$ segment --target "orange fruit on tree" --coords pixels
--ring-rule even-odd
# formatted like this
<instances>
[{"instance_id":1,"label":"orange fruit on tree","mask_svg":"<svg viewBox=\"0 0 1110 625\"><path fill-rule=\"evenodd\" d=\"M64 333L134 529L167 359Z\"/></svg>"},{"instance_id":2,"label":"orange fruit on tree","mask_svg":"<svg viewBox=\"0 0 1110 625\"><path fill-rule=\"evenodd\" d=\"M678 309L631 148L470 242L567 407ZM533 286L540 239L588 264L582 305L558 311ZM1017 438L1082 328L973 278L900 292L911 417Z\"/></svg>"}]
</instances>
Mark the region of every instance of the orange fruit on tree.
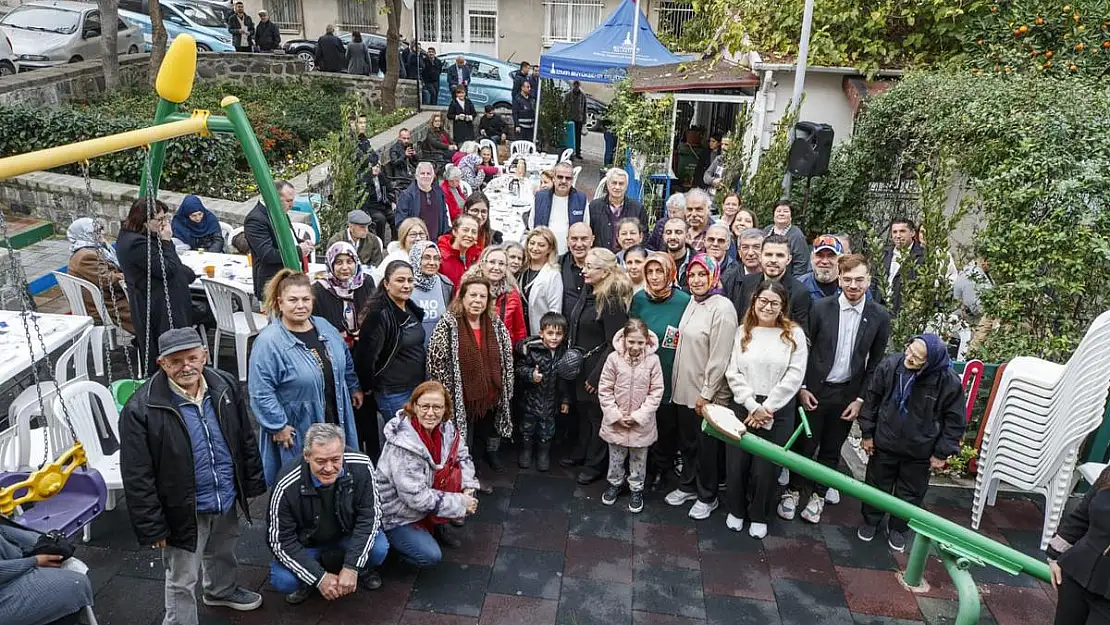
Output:
<instances>
[{"instance_id":1,"label":"orange fruit on tree","mask_svg":"<svg viewBox=\"0 0 1110 625\"><path fill-rule=\"evenodd\" d=\"M1023 35L1027 33L1029 31L1029 27L1026 25L1022 25L1017 29L1019 33Z\"/></svg>"},{"instance_id":2,"label":"orange fruit on tree","mask_svg":"<svg viewBox=\"0 0 1110 625\"><path fill-rule=\"evenodd\" d=\"M1080 51L1080 52L1085 48L1085 44L1081 42L1075 45L1074 48L1076 51Z\"/></svg>"},{"instance_id":3,"label":"orange fruit on tree","mask_svg":"<svg viewBox=\"0 0 1110 625\"><path fill-rule=\"evenodd\" d=\"M1051 59L1054 55L1053 51L1050 50L1045 52L1045 57L1049 59Z\"/></svg>"},{"instance_id":4,"label":"orange fruit on tree","mask_svg":"<svg viewBox=\"0 0 1110 625\"><path fill-rule=\"evenodd\" d=\"M1078 69L1078 67L1074 64L1073 64L1069 66L1069 70L1073 72L1077 71Z\"/></svg>"},{"instance_id":5,"label":"orange fruit on tree","mask_svg":"<svg viewBox=\"0 0 1110 625\"><path fill-rule=\"evenodd\" d=\"M1110 40L1102 42L1101 47L1105 49L1110 49Z\"/></svg>"},{"instance_id":6,"label":"orange fruit on tree","mask_svg":"<svg viewBox=\"0 0 1110 625\"><path fill-rule=\"evenodd\" d=\"M1044 18L1038 16L1035 20L1035 24L1038 25L1043 25L1045 22Z\"/></svg>"}]
</instances>

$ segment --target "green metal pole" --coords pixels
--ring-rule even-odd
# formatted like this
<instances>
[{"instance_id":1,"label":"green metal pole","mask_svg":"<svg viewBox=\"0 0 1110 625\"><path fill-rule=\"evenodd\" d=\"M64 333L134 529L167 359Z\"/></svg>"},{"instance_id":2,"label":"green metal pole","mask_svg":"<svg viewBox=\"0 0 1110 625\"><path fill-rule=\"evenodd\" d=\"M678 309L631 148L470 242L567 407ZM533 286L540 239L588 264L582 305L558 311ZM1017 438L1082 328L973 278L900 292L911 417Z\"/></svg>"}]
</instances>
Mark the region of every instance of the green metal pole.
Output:
<instances>
[{"instance_id":1,"label":"green metal pole","mask_svg":"<svg viewBox=\"0 0 1110 625\"><path fill-rule=\"evenodd\" d=\"M151 160L149 170L152 180L146 180L147 169L145 167L140 182L140 197L146 197L148 193L148 184L152 186L153 194L157 195L158 188L165 155L165 141L160 141L151 145L148 157ZM156 108L154 124L159 125L171 121L169 117L177 111L177 104L164 99L160 98Z\"/></svg>"},{"instance_id":2,"label":"green metal pole","mask_svg":"<svg viewBox=\"0 0 1110 625\"><path fill-rule=\"evenodd\" d=\"M243 149L270 217L284 265L288 268L298 271L302 269L301 257L290 227L284 227L288 220L275 187L270 169L244 110L237 98L228 95L221 104Z\"/></svg>"},{"instance_id":3,"label":"green metal pole","mask_svg":"<svg viewBox=\"0 0 1110 625\"><path fill-rule=\"evenodd\" d=\"M207 128L210 133L216 133L235 134L235 126L227 117L212 115L206 119ZM178 112L167 116L166 122L178 121L192 118L192 113L184 113Z\"/></svg>"},{"instance_id":4,"label":"green metal pole","mask_svg":"<svg viewBox=\"0 0 1110 625\"><path fill-rule=\"evenodd\" d=\"M921 585L924 572L928 558L932 545L932 541L929 537L917 534L912 545L905 571L903 574L903 579L908 586L917 587Z\"/></svg>"},{"instance_id":5,"label":"green metal pole","mask_svg":"<svg viewBox=\"0 0 1110 625\"><path fill-rule=\"evenodd\" d=\"M966 562L957 559L950 554L941 551L938 555L958 592L958 611L954 625L976 625L980 623L981 607L979 590L971 574L967 569Z\"/></svg>"},{"instance_id":6,"label":"green metal pole","mask_svg":"<svg viewBox=\"0 0 1110 625\"><path fill-rule=\"evenodd\" d=\"M1047 563L999 543L937 515L906 502L798 454L785 450L776 444L754 435L744 435L737 441L719 432L707 421L703 421L703 430L709 434L737 446L754 455L772 462L824 485L835 488L843 494L856 498L897 517L925 524L945 534L956 538L971 551L989 561L1004 561L1012 564L1022 572L1049 583L1050 575Z\"/></svg>"}]
</instances>

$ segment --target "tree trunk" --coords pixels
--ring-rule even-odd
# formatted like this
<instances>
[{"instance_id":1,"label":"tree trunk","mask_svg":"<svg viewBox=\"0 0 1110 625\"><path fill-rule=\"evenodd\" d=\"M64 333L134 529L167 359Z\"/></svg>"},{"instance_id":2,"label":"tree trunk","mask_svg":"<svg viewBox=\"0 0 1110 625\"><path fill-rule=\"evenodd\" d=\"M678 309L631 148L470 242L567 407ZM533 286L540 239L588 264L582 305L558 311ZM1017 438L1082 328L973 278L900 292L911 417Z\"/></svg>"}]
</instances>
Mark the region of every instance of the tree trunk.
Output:
<instances>
[{"instance_id":1,"label":"tree trunk","mask_svg":"<svg viewBox=\"0 0 1110 625\"><path fill-rule=\"evenodd\" d=\"M399 76L400 57L399 52L401 11L403 7L403 0L386 0L385 5L386 9L387 23L386 73L382 85L381 107L384 113L393 112L396 108L396 89Z\"/></svg>"},{"instance_id":2,"label":"tree trunk","mask_svg":"<svg viewBox=\"0 0 1110 625\"><path fill-rule=\"evenodd\" d=\"M148 77L151 85L155 84L162 62L165 56L167 45L168 35L163 23L161 10L158 0L150 0L149 5L152 28L152 47Z\"/></svg>"},{"instance_id":3,"label":"tree trunk","mask_svg":"<svg viewBox=\"0 0 1110 625\"><path fill-rule=\"evenodd\" d=\"M118 89L120 84L118 44L118 0L96 0L101 16L101 25L102 33L101 40L106 91L112 91Z\"/></svg>"}]
</instances>

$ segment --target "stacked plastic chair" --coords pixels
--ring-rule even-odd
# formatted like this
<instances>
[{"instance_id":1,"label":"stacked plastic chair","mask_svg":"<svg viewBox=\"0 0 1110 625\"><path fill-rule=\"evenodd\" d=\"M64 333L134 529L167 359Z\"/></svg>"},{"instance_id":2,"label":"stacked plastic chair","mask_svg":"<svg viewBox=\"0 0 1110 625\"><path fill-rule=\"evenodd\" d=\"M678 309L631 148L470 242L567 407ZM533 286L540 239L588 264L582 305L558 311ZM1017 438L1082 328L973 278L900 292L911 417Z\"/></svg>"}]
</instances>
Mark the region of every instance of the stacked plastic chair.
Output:
<instances>
[{"instance_id":1,"label":"stacked plastic chair","mask_svg":"<svg viewBox=\"0 0 1110 625\"><path fill-rule=\"evenodd\" d=\"M1018 489L1044 495L1046 499L1046 515L1040 548L1044 549L1058 526L1070 489L1079 451L1087 436L1101 425L1110 385L1110 310L1097 317L1066 366L1031 357L1017 357L1005 369L989 414L980 451L973 509L972 527L978 530L985 505L994 505L999 485L1003 482Z\"/></svg>"}]
</instances>

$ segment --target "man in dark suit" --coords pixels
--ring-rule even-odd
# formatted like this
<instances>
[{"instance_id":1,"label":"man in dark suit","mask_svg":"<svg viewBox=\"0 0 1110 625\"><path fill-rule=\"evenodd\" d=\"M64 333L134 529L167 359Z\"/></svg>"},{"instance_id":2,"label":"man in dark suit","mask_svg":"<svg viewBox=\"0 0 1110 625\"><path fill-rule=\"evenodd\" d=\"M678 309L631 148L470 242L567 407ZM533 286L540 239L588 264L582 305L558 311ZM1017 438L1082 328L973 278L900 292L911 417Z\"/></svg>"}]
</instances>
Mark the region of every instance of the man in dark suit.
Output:
<instances>
[{"instance_id":1,"label":"man in dark suit","mask_svg":"<svg viewBox=\"0 0 1110 625\"><path fill-rule=\"evenodd\" d=\"M810 319L810 346L805 383L799 392L799 400L807 412L813 436L804 440L800 453L834 469L838 466L841 449L864 403L863 396L873 372L883 358L890 335L890 316L884 308L867 297L871 278L869 264L863 255L842 255L838 260L840 295L822 298L813 304ZM793 519L800 501L807 501L801 513L803 520L818 524L825 502L827 488L792 473L791 482L778 507L779 516L788 520Z\"/></svg>"},{"instance_id":2,"label":"man in dark suit","mask_svg":"<svg viewBox=\"0 0 1110 625\"><path fill-rule=\"evenodd\" d=\"M808 290L803 284L790 274L791 258L789 241L784 235L770 234L763 240L761 254L762 272L744 276L739 280L735 280L727 292L737 310L738 315L741 320L750 306L752 297L760 283L766 280L781 281L789 293L790 318L808 333L808 322L811 301Z\"/></svg>"},{"instance_id":3,"label":"man in dark suit","mask_svg":"<svg viewBox=\"0 0 1110 625\"><path fill-rule=\"evenodd\" d=\"M253 288L256 296L261 302L264 298L265 285L284 265L273 224L266 206L260 201L244 220L244 232L252 259ZM275 183L285 215L292 209L296 194L294 187L288 181L280 180ZM310 241L298 242L301 256L312 256L315 247ZM277 226L292 228L291 222L286 215L285 223Z\"/></svg>"},{"instance_id":4,"label":"man in dark suit","mask_svg":"<svg viewBox=\"0 0 1110 625\"><path fill-rule=\"evenodd\" d=\"M643 231L647 231L647 215L639 201L627 197L628 175L623 169L613 168L606 173L605 195L589 202L589 223L595 234L595 246L606 248L614 252L619 251L617 236L617 225L620 220L626 218L639 218Z\"/></svg>"},{"instance_id":5,"label":"man in dark suit","mask_svg":"<svg viewBox=\"0 0 1110 625\"><path fill-rule=\"evenodd\" d=\"M461 85L468 88L471 81L471 70L464 57L458 56L452 66L448 68L447 73L448 90L450 94L454 93L456 87Z\"/></svg>"},{"instance_id":6,"label":"man in dark suit","mask_svg":"<svg viewBox=\"0 0 1110 625\"><path fill-rule=\"evenodd\" d=\"M338 73L346 69L347 65L346 58L346 50L342 40L335 35L335 25L327 24L325 33L317 41L315 53L315 67L317 71Z\"/></svg>"},{"instance_id":7,"label":"man in dark suit","mask_svg":"<svg viewBox=\"0 0 1110 625\"><path fill-rule=\"evenodd\" d=\"M903 277L908 276L912 279L916 272L916 267L924 262L924 248L916 241L917 230L912 220L904 218L897 218L892 221L891 230L892 247L885 249L883 253L882 264L884 271L882 275L886 282L885 296L881 302L889 308L891 314L896 316L901 309Z\"/></svg>"}]
</instances>

